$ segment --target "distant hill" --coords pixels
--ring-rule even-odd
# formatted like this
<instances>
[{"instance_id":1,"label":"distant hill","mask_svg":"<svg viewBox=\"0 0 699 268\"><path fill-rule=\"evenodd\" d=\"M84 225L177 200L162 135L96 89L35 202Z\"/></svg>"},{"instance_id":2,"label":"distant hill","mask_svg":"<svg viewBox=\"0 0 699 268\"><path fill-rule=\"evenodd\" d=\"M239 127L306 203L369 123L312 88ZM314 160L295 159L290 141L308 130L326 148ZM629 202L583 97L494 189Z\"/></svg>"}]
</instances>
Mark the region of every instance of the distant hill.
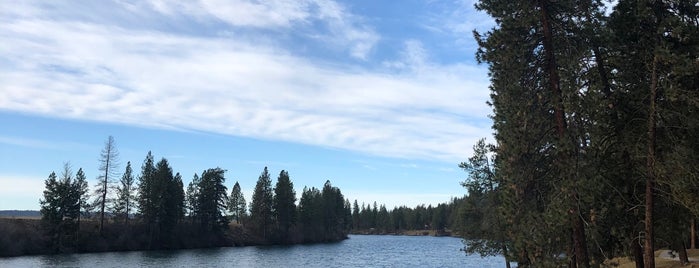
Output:
<instances>
[{"instance_id":1,"label":"distant hill","mask_svg":"<svg viewBox=\"0 0 699 268\"><path fill-rule=\"evenodd\" d=\"M33 210L0 210L0 218L39 218L41 217L41 213L39 211Z\"/></svg>"}]
</instances>

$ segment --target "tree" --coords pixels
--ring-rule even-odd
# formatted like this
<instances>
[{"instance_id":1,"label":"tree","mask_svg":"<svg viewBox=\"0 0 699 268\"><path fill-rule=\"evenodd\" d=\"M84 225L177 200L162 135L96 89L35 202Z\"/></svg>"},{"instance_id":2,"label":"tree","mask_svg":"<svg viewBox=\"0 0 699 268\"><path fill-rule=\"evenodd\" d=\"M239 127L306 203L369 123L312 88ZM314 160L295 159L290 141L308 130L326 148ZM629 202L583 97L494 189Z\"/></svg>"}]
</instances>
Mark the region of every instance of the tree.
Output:
<instances>
[{"instance_id":1,"label":"tree","mask_svg":"<svg viewBox=\"0 0 699 268\"><path fill-rule=\"evenodd\" d=\"M236 223L241 224L242 220L246 216L247 206L246 201L240 187L239 182L238 184L237 180L232 189L231 194L229 200L228 209Z\"/></svg>"},{"instance_id":2,"label":"tree","mask_svg":"<svg viewBox=\"0 0 699 268\"><path fill-rule=\"evenodd\" d=\"M78 225L82 215L88 215L89 211L91 210L91 206L88 201L89 199L89 188L88 184L87 179L82 168L79 168L76 174L74 182L75 186L78 192L79 198L79 207L81 211L78 216Z\"/></svg>"},{"instance_id":3,"label":"tree","mask_svg":"<svg viewBox=\"0 0 699 268\"><path fill-rule=\"evenodd\" d=\"M468 193L458 210L459 215L457 219L459 226L457 227L464 238L465 250L466 254L478 253L482 256L504 255L506 260L506 267L510 266L508 259L504 233L506 232L505 228L502 223L506 220L496 211L501 207L499 185L492 165L493 161L487 155L494 150L494 146L485 144L485 139L480 139L473 147L473 156L469 157L467 162L463 162L458 165L467 173L467 179L461 183Z\"/></svg>"},{"instance_id":4,"label":"tree","mask_svg":"<svg viewBox=\"0 0 699 268\"><path fill-rule=\"evenodd\" d=\"M227 187L224 186L225 180L224 174L225 170L218 168L213 169L208 169L203 172L199 184L198 182L197 217L204 230L217 232L223 230L228 224L228 220L225 216L226 207L228 202Z\"/></svg>"},{"instance_id":5,"label":"tree","mask_svg":"<svg viewBox=\"0 0 699 268\"><path fill-rule=\"evenodd\" d=\"M360 215L360 209L357 201L355 198L352 213L352 229L357 230L361 228Z\"/></svg>"},{"instance_id":6,"label":"tree","mask_svg":"<svg viewBox=\"0 0 699 268\"><path fill-rule=\"evenodd\" d=\"M324 205L321 192L315 187L308 188L304 187L298 206L299 222L301 226L304 242L317 242L324 241L327 236L326 229L324 226Z\"/></svg>"},{"instance_id":7,"label":"tree","mask_svg":"<svg viewBox=\"0 0 699 268\"><path fill-rule=\"evenodd\" d=\"M154 176L155 192L153 195L156 211L157 232L159 232L158 239L166 245L171 241L174 228L179 221L183 218L184 206L184 192L181 178L178 173L175 177L167 159L163 158L156 164Z\"/></svg>"},{"instance_id":8,"label":"tree","mask_svg":"<svg viewBox=\"0 0 699 268\"><path fill-rule=\"evenodd\" d=\"M352 214L346 212L352 209L345 206L345 200L339 188L333 186L327 179L321 192L322 208L325 238L327 240L338 240L346 237L348 232L348 227L347 223L352 220L346 216ZM373 214L375 215L379 214L375 206ZM374 216L375 220L378 216Z\"/></svg>"},{"instance_id":9,"label":"tree","mask_svg":"<svg viewBox=\"0 0 699 268\"><path fill-rule=\"evenodd\" d=\"M72 172L69 164L67 162L59 180L54 172L51 173L45 182L46 188L43 193L43 197L40 201L42 218L42 222L51 238L52 247L55 252L61 252L64 247L69 245L64 238L74 238L77 231L77 222L80 212L80 186L72 181Z\"/></svg>"},{"instance_id":10,"label":"tree","mask_svg":"<svg viewBox=\"0 0 699 268\"><path fill-rule=\"evenodd\" d=\"M273 222L273 195L270 176L266 166L258 179L255 188L250 206L250 218L252 226L255 226L257 234L262 236L266 240Z\"/></svg>"},{"instance_id":11,"label":"tree","mask_svg":"<svg viewBox=\"0 0 699 268\"><path fill-rule=\"evenodd\" d=\"M201 180L197 174L195 173L191 182L188 184L186 192L186 207L188 211L188 216L194 221L197 217L199 206L199 184Z\"/></svg>"},{"instance_id":12,"label":"tree","mask_svg":"<svg viewBox=\"0 0 699 268\"><path fill-rule=\"evenodd\" d=\"M283 242L287 242L289 230L296 221L296 204L295 206L296 199L295 192L293 188L293 184L290 180L288 172L284 170L282 170L279 175L274 191L273 210L278 227L280 238Z\"/></svg>"},{"instance_id":13,"label":"tree","mask_svg":"<svg viewBox=\"0 0 699 268\"><path fill-rule=\"evenodd\" d=\"M126 168L120 180L120 185L116 188L115 213L118 216L123 218L126 225L128 225L130 216L133 209L133 204L136 197L135 192L134 185L135 179L132 172L130 161L126 164Z\"/></svg>"},{"instance_id":14,"label":"tree","mask_svg":"<svg viewBox=\"0 0 699 268\"><path fill-rule=\"evenodd\" d=\"M112 182L113 177L117 176L116 170L118 167L118 153L113 136L109 136L100 155L100 165L99 169L102 173L98 179L97 188L95 191L96 200L95 201L100 207L100 221L99 230L102 234L104 222L105 210L108 200L108 192L109 186Z\"/></svg>"},{"instance_id":15,"label":"tree","mask_svg":"<svg viewBox=\"0 0 699 268\"><path fill-rule=\"evenodd\" d=\"M157 206L156 202L157 196L155 176L155 162L152 153L149 151L146 156L141 168L141 173L139 176L139 182L138 189L139 187L138 203L141 216L147 224L154 224L156 217Z\"/></svg>"}]
</instances>

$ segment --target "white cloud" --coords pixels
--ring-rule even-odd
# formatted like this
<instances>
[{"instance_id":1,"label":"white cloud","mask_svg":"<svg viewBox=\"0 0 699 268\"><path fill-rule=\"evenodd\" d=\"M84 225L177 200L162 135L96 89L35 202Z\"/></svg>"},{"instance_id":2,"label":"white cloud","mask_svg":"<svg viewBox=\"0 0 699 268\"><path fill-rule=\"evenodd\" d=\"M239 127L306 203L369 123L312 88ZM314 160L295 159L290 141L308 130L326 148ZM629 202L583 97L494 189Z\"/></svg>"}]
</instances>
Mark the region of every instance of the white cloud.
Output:
<instances>
[{"instance_id":1,"label":"white cloud","mask_svg":"<svg viewBox=\"0 0 699 268\"><path fill-rule=\"evenodd\" d=\"M477 45L473 40L472 30L476 30L480 32L484 32L489 30L495 26L495 22L486 12L475 10L475 4L479 1L475 0L451 0L449 1L434 1L430 3L434 8L434 11L423 26L426 29L446 35L452 38L454 47L458 47L471 53L475 50Z\"/></svg>"},{"instance_id":2,"label":"white cloud","mask_svg":"<svg viewBox=\"0 0 699 268\"><path fill-rule=\"evenodd\" d=\"M321 23L328 32L314 31L312 36L325 42L330 46L343 48L354 58L366 60L373 48L380 38L372 28L362 23L360 18L352 15L341 5L334 1L322 0L269 0L265 1L245 0L214 0L182 1L150 0L150 7L163 14L171 16L187 15L205 20L209 18L214 18L235 27L287 31L311 27L315 23Z\"/></svg>"},{"instance_id":3,"label":"white cloud","mask_svg":"<svg viewBox=\"0 0 699 268\"><path fill-rule=\"evenodd\" d=\"M488 94L485 68L459 64L445 66L433 64L418 41L406 43L406 65L420 63L419 70L396 73L333 65L295 56L278 47L256 43L241 37L206 38L151 30L130 29L119 26L67 20L56 21L38 16L18 19L3 15L0 31L0 92L0 109L67 118L102 121L163 128L189 129L338 148L384 156L440 160L454 162L461 161L471 150L471 146L478 138L491 135L486 116L490 110L485 104ZM319 16L337 25L339 35L347 29L359 31L339 6L320 7ZM368 49L359 43L372 44L371 38L350 36L346 40L356 40L357 58L365 57ZM156 7L163 12L181 12L169 3L161 4L154 1ZM304 20L300 14L297 19L275 22L279 26Z\"/></svg>"},{"instance_id":4,"label":"white cloud","mask_svg":"<svg viewBox=\"0 0 699 268\"><path fill-rule=\"evenodd\" d=\"M92 149L91 147L85 144L73 142L67 142L51 141L21 137L5 136L0 135L0 144L5 144L9 145L25 147L34 148L56 150L75 150L79 148L82 149Z\"/></svg>"},{"instance_id":5,"label":"white cloud","mask_svg":"<svg viewBox=\"0 0 699 268\"><path fill-rule=\"evenodd\" d=\"M23 177L7 175L0 175L0 196L0 210L9 209L22 209L20 210L29 209L34 210L38 209L38 201L42 196L44 188L45 188L43 180L37 178Z\"/></svg>"}]
</instances>

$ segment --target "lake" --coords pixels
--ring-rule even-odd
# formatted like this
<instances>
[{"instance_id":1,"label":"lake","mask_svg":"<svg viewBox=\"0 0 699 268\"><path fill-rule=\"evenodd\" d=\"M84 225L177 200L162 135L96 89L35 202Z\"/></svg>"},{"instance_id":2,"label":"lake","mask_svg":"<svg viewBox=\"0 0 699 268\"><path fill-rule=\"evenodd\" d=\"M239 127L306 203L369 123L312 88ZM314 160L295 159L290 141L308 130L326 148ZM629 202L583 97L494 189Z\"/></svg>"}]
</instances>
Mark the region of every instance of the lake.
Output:
<instances>
[{"instance_id":1,"label":"lake","mask_svg":"<svg viewBox=\"0 0 699 268\"><path fill-rule=\"evenodd\" d=\"M477 255L467 255L459 250L462 246L461 239L450 237L351 235L349 239L337 243L306 245L280 246L238 247L167 251L145 251L48 255L7 258L0 258L0 267L182 267L261 267L265 268L276 267L505 267L504 257L495 257L481 258Z\"/></svg>"}]
</instances>

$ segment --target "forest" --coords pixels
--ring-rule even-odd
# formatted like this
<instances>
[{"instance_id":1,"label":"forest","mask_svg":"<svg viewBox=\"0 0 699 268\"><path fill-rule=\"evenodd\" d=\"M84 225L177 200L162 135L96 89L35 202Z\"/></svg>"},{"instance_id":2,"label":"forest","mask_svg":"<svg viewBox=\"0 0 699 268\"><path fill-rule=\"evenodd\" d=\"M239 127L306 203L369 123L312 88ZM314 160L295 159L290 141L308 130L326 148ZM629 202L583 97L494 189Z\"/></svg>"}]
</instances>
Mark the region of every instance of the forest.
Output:
<instances>
[{"instance_id":1,"label":"forest","mask_svg":"<svg viewBox=\"0 0 699 268\"><path fill-rule=\"evenodd\" d=\"M191 182L185 188L180 173L175 173L165 157L156 162L153 154L149 151L142 165L140 173L135 174L129 161L117 181L115 168L118 155L114 140L110 135L101 154L100 176L91 194L85 173L81 168L74 175L68 163L59 175L52 171L45 181L45 188L40 203L41 220L27 219L3 219L0 223L0 256L111 251L200 248L208 247L306 243L338 241L346 238L351 226L350 205L339 189L327 180L321 189L305 187L297 204L296 193L287 171L281 170L274 187L268 169L264 168L257 181L249 207L237 181L228 194L224 169L218 168L205 169L200 175L195 174Z\"/></svg>"},{"instance_id":2,"label":"forest","mask_svg":"<svg viewBox=\"0 0 699 268\"><path fill-rule=\"evenodd\" d=\"M682 262L687 263L686 247L696 248L696 220L699 216L699 20L699 4L696 0L620 1L610 4L598 0L576 1L517 1L481 0L476 3L476 8L491 15L496 25L486 32L473 31L478 44L477 60L489 68L494 143L477 143L472 159L462 164L469 174L464 184L468 191L467 201L474 205L463 211L474 228L465 233L467 251L503 254L520 267L588 267L601 265L604 260L626 255L635 260L636 267L655 268L654 251L660 248L676 249Z\"/></svg>"}]
</instances>

